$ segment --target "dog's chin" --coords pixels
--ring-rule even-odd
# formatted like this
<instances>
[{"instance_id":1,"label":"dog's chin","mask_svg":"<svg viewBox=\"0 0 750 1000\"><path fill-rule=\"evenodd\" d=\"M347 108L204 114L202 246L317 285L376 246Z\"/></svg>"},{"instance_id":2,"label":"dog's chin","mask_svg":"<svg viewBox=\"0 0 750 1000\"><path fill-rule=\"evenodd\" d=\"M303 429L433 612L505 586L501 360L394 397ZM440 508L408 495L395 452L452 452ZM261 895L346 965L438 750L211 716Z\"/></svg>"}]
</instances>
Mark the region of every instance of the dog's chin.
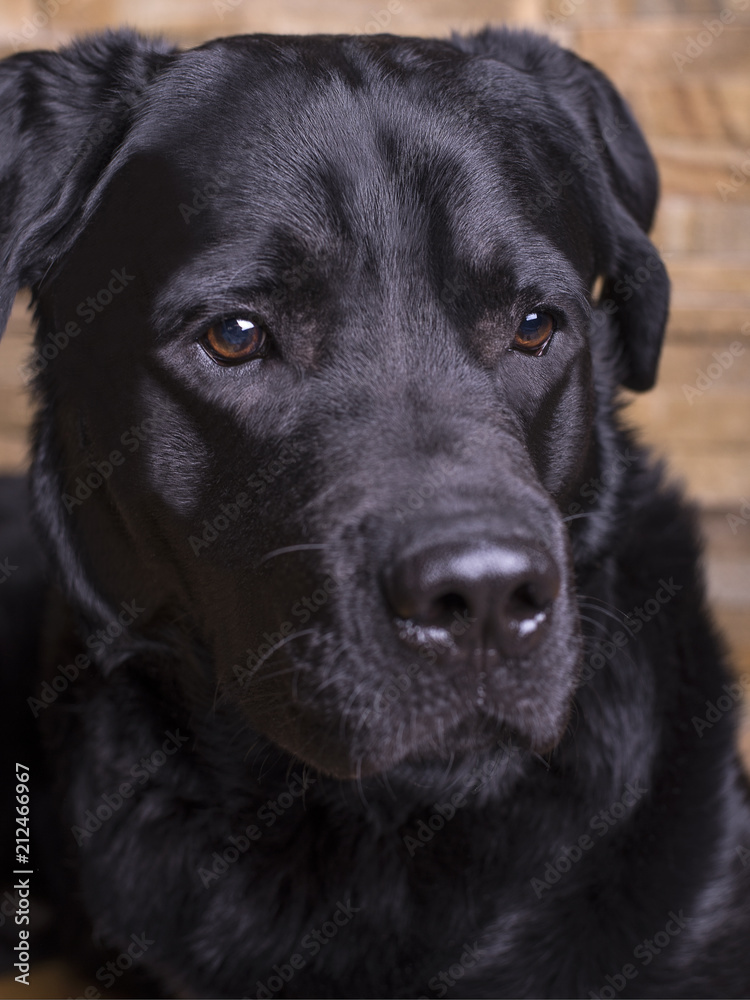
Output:
<instances>
[{"instance_id":1,"label":"dog's chin","mask_svg":"<svg viewBox=\"0 0 750 1000\"><path fill-rule=\"evenodd\" d=\"M337 780L350 781L376 776L397 774L407 780L410 774L421 783L429 773L435 776L457 768L481 767L487 761L527 758L532 755L539 759L550 753L561 741L565 733L569 714L567 710L558 721L542 724L537 719L525 724L512 724L504 720L476 714L461 720L450 728L436 723L433 731L425 729L412 741L397 738L398 725L394 725L393 732L360 732L357 740L335 740L321 731L310 732L275 741L305 764Z\"/></svg>"}]
</instances>

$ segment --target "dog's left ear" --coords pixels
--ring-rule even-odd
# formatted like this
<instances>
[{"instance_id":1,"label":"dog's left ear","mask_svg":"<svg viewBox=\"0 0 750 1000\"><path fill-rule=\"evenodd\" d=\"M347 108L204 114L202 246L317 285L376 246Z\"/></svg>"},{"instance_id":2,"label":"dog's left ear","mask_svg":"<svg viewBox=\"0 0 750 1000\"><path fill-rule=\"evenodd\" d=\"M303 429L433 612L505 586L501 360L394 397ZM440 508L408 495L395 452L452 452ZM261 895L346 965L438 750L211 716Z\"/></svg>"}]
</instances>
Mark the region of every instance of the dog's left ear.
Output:
<instances>
[{"instance_id":1,"label":"dog's left ear","mask_svg":"<svg viewBox=\"0 0 750 1000\"><path fill-rule=\"evenodd\" d=\"M646 235L652 223L658 196L658 177L655 164L643 136L627 105L604 75L587 62L543 37L529 32L489 29L469 38L454 37L453 43L465 51L497 60L536 77L546 86L551 116L568 118L571 135L560 139L571 144L568 167L581 173L589 195L597 204L597 229L603 236L597 252L600 273L604 279L601 302L617 328L621 360L620 380L624 386L641 392L654 386L669 307L669 278L657 251Z\"/></svg>"},{"instance_id":2,"label":"dog's left ear","mask_svg":"<svg viewBox=\"0 0 750 1000\"><path fill-rule=\"evenodd\" d=\"M109 162L135 115L142 92L173 51L163 43L146 39L128 30L95 36L57 52L40 51L20 53L0 62L0 336L4 330L16 292L23 286L34 286L64 248L73 223Z\"/></svg>"}]
</instances>

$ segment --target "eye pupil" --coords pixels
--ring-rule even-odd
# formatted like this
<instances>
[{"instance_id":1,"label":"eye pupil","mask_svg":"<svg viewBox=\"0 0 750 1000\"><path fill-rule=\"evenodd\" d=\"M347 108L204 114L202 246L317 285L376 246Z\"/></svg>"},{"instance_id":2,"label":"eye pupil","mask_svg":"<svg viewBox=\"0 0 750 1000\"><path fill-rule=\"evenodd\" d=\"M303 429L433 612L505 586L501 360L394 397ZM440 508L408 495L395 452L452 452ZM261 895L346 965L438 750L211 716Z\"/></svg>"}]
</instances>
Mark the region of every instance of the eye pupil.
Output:
<instances>
[{"instance_id":1,"label":"eye pupil","mask_svg":"<svg viewBox=\"0 0 750 1000\"><path fill-rule=\"evenodd\" d=\"M517 330L513 344L513 348L538 356L544 352L555 330L555 322L553 316L546 312L540 311L527 314Z\"/></svg>"},{"instance_id":2,"label":"eye pupil","mask_svg":"<svg viewBox=\"0 0 750 1000\"><path fill-rule=\"evenodd\" d=\"M537 333L543 323L543 317L536 313L529 313L521 325L521 332L533 334Z\"/></svg>"},{"instance_id":3,"label":"eye pupil","mask_svg":"<svg viewBox=\"0 0 750 1000\"><path fill-rule=\"evenodd\" d=\"M233 318L228 320L223 320L221 324L221 332L225 341L234 347L240 349L244 346L247 339L247 332L254 329L254 324L247 320L237 318Z\"/></svg>"},{"instance_id":4,"label":"eye pupil","mask_svg":"<svg viewBox=\"0 0 750 1000\"><path fill-rule=\"evenodd\" d=\"M210 325L202 340L203 345L211 357L220 363L237 363L249 360L260 355L266 343L266 334L259 326L247 318L237 317L229 317Z\"/></svg>"}]
</instances>

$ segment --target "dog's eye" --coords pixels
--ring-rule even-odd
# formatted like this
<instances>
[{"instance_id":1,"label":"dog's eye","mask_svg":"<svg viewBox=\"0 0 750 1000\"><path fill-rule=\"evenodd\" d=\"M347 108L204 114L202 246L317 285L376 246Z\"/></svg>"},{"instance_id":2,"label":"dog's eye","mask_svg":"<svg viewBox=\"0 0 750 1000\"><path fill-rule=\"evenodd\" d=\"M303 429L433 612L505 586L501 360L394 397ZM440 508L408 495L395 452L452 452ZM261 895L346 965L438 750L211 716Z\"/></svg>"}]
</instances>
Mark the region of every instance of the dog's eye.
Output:
<instances>
[{"instance_id":1,"label":"dog's eye","mask_svg":"<svg viewBox=\"0 0 750 1000\"><path fill-rule=\"evenodd\" d=\"M267 334L260 326L246 318L230 317L212 324L203 336L201 342L208 354L220 364L238 364L263 355L267 345Z\"/></svg>"},{"instance_id":2,"label":"dog's eye","mask_svg":"<svg viewBox=\"0 0 750 1000\"><path fill-rule=\"evenodd\" d=\"M544 353L555 330L555 321L553 316L546 312L533 312L528 314L520 325L516 333L513 344L513 348L538 356Z\"/></svg>"}]
</instances>

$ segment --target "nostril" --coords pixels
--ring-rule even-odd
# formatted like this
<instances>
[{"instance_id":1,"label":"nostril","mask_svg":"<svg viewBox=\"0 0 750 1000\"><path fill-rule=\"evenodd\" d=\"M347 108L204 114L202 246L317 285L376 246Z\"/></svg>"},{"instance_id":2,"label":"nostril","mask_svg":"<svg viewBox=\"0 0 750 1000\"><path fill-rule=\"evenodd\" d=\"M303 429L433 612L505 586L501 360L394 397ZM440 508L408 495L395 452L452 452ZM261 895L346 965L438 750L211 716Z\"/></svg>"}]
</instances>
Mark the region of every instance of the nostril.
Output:
<instances>
[{"instance_id":1,"label":"nostril","mask_svg":"<svg viewBox=\"0 0 750 1000\"><path fill-rule=\"evenodd\" d=\"M465 617L469 612L469 606L465 598L461 595L455 592L451 592L435 598L432 603L432 608L434 620L434 624L444 626L446 622L449 622L457 618Z\"/></svg>"},{"instance_id":2,"label":"nostril","mask_svg":"<svg viewBox=\"0 0 750 1000\"><path fill-rule=\"evenodd\" d=\"M510 616L516 618L528 618L537 616L541 612L545 612L555 595L549 596L544 594L538 585L533 582L523 582L509 596L507 603L507 610Z\"/></svg>"}]
</instances>

